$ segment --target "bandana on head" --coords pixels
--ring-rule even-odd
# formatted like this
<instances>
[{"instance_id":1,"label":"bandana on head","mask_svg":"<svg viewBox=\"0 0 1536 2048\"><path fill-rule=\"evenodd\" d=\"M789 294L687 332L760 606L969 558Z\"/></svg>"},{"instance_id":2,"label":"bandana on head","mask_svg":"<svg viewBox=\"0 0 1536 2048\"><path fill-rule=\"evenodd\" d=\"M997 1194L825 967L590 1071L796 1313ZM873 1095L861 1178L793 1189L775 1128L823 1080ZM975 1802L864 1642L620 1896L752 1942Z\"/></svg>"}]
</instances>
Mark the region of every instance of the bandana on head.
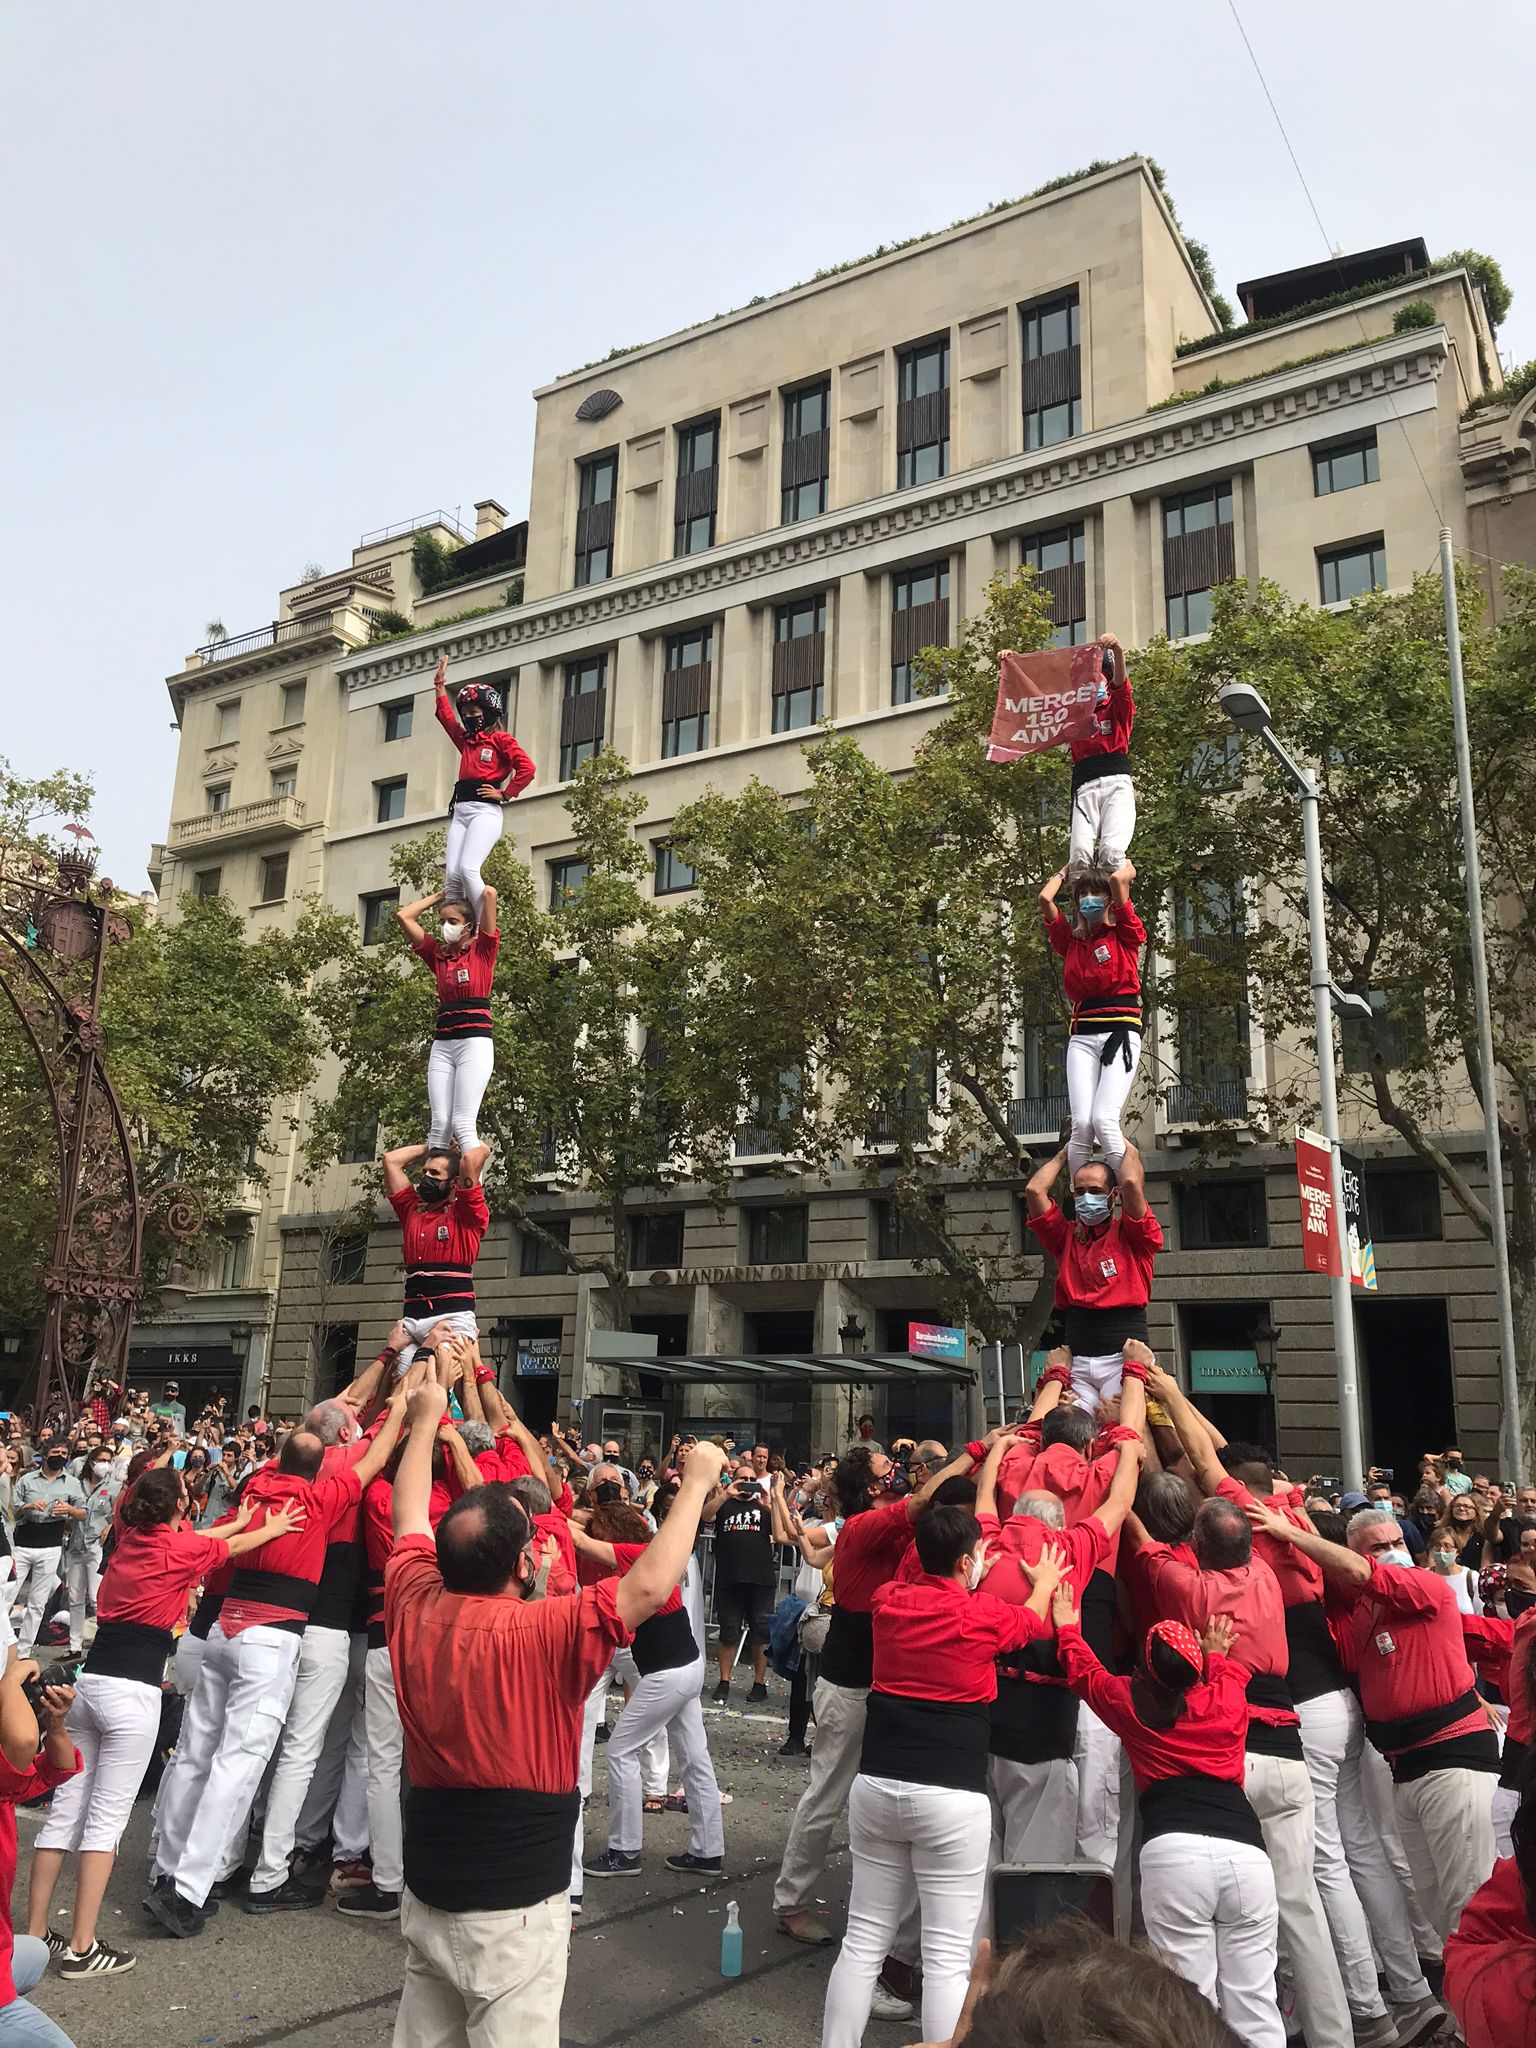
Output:
<instances>
[{"instance_id":1,"label":"bandana on head","mask_svg":"<svg viewBox=\"0 0 1536 2048\"><path fill-rule=\"evenodd\" d=\"M1483 1568L1479 1578L1479 1590L1482 1597L1489 1600L1505 1593L1508 1581L1508 1569L1505 1564L1496 1563Z\"/></svg>"},{"instance_id":2,"label":"bandana on head","mask_svg":"<svg viewBox=\"0 0 1536 2048\"><path fill-rule=\"evenodd\" d=\"M1150 1646L1154 1639L1162 1643L1190 1666L1199 1678L1204 1673L1204 1655L1198 1639L1186 1624L1173 1620L1161 1620L1148 1631L1147 1652L1150 1660Z\"/></svg>"}]
</instances>

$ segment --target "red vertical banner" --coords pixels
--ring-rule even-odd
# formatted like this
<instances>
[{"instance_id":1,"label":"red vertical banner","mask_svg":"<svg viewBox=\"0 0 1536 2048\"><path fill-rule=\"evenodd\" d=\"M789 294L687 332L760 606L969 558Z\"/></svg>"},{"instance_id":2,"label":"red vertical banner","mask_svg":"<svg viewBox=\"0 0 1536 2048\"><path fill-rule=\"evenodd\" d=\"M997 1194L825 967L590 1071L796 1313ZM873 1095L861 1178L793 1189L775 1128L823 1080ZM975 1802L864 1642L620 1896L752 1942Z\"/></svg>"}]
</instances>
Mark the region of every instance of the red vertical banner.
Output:
<instances>
[{"instance_id":1,"label":"red vertical banner","mask_svg":"<svg viewBox=\"0 0 1536 2048\"><path fill-rule=\"evenodd\" d=\"M1331 1147L1321 1138L1297 1135L1296 1152L1300 1202L1303 1263L1308 1270L1338 1278L1344 1271L1338 1218L1335 1212Z\"/></svg>"},{"instance_id":2,"label":"red vertical banner","mask_svg":"<svg viewBox=\"0 0 1536 2048\"><path fill-rule=\"evenodd\" d=\"M1007 650L1001 655L997 703L986 752L988 762L1008 763L1069 741L1085 738L1093 731L1098 690L1102 681L1102 649L1096 642L1082 645L1017 654Z\"/></svg>"}]
</instances>

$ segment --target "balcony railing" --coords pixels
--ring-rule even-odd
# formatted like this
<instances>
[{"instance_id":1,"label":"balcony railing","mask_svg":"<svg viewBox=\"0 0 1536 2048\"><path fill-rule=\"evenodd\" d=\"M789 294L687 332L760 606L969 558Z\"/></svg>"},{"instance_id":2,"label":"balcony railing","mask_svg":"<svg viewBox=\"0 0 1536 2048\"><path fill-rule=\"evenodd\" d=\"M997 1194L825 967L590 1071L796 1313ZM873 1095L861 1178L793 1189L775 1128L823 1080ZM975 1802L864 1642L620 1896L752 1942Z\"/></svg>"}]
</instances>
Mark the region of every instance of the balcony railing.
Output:
<instances>
[{"instance_id":1,"label":"balcony railing","mask_svg":"<svg viewBox=\"0 0 1536 2048\"><path fill-rule=\"evenodd\" d=\"M320 636L331 631L334 613L327 611L281 621L242 635L209 643L195 650L202 663L208 665L283 645L288 642Z\"/></svg>"},{"instance_id":2,"label":"balcony railing","mask_svg":"<svg viewBox=\"0 0 1536 2048\"><path fill-rule=\"evenodd\" d=\"M734 1156L743 1159L779 1156L787 1153L790 1148L788 1133L784 1127L755 1124L744 1124L738 1127L734 1145Z\"/></svg>"},{"instance_id":3,"label":"balcony railing","mask_svg":"<svg viewBox=\"0 0 1536 2048\"><path fill-rule=\"evenodd\" d=\"M1063 1091L1014 1098L1010 1104L1010 1128L1016 1137L1056 1136L1070 1113L1067 1094Z\"/></svg>"},{"instance_id":4,"label":"balcony railing","mask_svg":"<svg viewBox=\"0 0 1536 2048\"><path fill-rule=\"evenodd\" d=\"M932 1113L928 1102L896 1102L872 1114L865 1142L870 1149L903 1145L923 1145L929 1139L932 1128Z\"/></svg>"},{"instance_id":5,"label":"balcony railing","mask_svg":"<svg viewBox=\"0 0 1536 2048\"><path fill-rule=\"evenodd\" d=\"M1242 1121L1248 1114L1246 1082L1243 1078L1207 1082L1172 1085L1163 1093L1168 1124L1191 1124L1212 1121Z\"/></svg>"},{"instance_id":6,"label":"balcony railing","mask_svg":"<svg viewBox=\"0 0 1536 2048\"><path fill-rule=\"evenodd\" d=\"M289 795L272 797L218 811L212 811L171 823L168 845L178 848L211 842L226 844L245 836L263 836L299 832L305 827L305 806L296 796Z\"/></svg>"}]
</instances>

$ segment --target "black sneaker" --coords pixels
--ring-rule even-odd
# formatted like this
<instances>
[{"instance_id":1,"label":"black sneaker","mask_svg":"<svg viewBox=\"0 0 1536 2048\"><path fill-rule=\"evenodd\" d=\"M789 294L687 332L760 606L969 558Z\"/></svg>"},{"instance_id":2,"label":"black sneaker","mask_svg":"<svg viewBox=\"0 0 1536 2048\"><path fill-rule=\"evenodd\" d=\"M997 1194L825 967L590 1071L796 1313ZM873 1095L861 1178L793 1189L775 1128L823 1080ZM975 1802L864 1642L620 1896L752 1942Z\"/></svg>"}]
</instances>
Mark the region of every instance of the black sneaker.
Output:
<instances>
[{"instance_id":1,"label":"black sneaker","mask_svg":"<svg viewBox=\"0 0 1536 2048\"><path fill-rule=\"evenodd\" d=\"M754 1682L747 1696L749 1703L759 1703L767 1701L769 1696L766 1684L762 1682Z\"/></svg>"},{"instance_id":2,"label":"black sneaker","mask_svg":"<svg viewBox=\"0 0 1536 2048\"><path fill-rule=\"evenodd\" d=\"M723 1876L723 1858L697 1856L690 1851L666 1856L665 1861L667 1868L680 1873L719 1878Z\"/></svg>"},{"instance_id":3,"label":"black sneaker","mask_svg":"<svg viewBox=\"0 0 1536 2048\"><path fill-rule=\"evenodd\" d=\"M123 1974L135 1968L137 1959L132 1953L118 1950L99 1938L94 1940L88 1950L80 1954L69 1951L61 1963L59 1973L62 1978L73 1980Z\"/></svg>"},{"instance_id":4,"label":"black sneaker","mask_svg":"<svg viewBox=\"0 0 1536 2048\"><path fill-rule=\"evenodd\" d=\"M69 1942L64 1936L52 1930L46 1930L42 1938L47 1948L50 1961L57 1961L72 1953Z\"/></svg>"},{"instance_id":5,"label":"black sneaker","mask_svg":"<svg viewBox=\"0 0 1536 2048\"><path fill-rule=\"evenodd\" d=\"M711 1695L712 1704L723 1705L728 1704L730 1697L730 1685L728 1680L718 1682Z\"/></svg>"},{"instance_id":6,"label":"black sneaker","mask_svg":"<svg viewBox=\"0 0 1536 2048\"><path fill-rule=\"evenodd\" d=\"M351 1889L337 1896L335 1909L346 1916L385 1919L398 1917L400 1910L400 1893L386 1892L371 1883L365 1886Z\"/></svg>"},{"instance_id":7,"label":"black sneaker","mask_svg":"<svg viewBox=\"0 0 1536 2048\"><path fill-rule=\"evenodd\" d=\"M790 1737L779 1749L777 1754L783 1757L806 1757L810 1755L810 1747L803 1738Z\"/></svg>"},{"instance_id":8,"label":"black sneaker","mask_svg":"<svg viewBox=\"0 0 1536 2048\"><path fill-rule=\"evenodd\" d=\"M293 1910L314 1909L323 1903L324 1895L311 1887L299 1884L291 1876L277 1887L265 1892L247 1891L244 1901L246 1911L255 1914Z\"/></svg>"},{"instance_id":9,"label":"black sneaker","mask_svg":"<svg viewBox=\"0 0 1536 2048\"><path fill-rule=\"evenodd\" d=\"M595 1858L584 1862L583 1869L587 1874L603 1878L637 1876L641 1873L641 1858L639 1854L628 1854L609 1848Z\"/></svg>"},{"instance_id":10,"label":"black sneaker","mask_svg":"<svg viewBox=\"0 0 1536 2048\"><path fill-rule=\"evenodd\" d=\"M145 1896L143 1904L150 1917L174 1938L193 1938L204 1931L212 1914L184 1898L170 1884L162 1888L157 1888Z\"/></svg>"},{"instance_id":11,"label":"black sneaker","mask_svg":"<svg viewBox=\"0 0 1536 2048\"><path fill-rule=\"evenodd\" d=\"M583 1914L584 1898L582 1894L571 1894L569 1901L570 1914L573 1921Z\"/></svg>"},{"instance_id":12,"label":"black sneaker","mask_svg":"<svg viewBox=\"0 0 1536 2048\"><path fill-rule=\"evenodd\" d=\"M210 1888L207 1898L211 1905L216 1905L220 1901L238 1896L246 1889L249 1873L242 1869L227 1878L216 1881Z\"/></svg>"},{"instance_id":13,"label":"black sneaker","mask_svg":"<svg viewBox=\"0 0 1536 2048\"><path fill-rule=\"evenodd\" d=\"M594 1732L594 1742L599 1743L606 1743L611 1735L609 1727L605 1720L598 1723Z\"/></svg>"}]
</instances>

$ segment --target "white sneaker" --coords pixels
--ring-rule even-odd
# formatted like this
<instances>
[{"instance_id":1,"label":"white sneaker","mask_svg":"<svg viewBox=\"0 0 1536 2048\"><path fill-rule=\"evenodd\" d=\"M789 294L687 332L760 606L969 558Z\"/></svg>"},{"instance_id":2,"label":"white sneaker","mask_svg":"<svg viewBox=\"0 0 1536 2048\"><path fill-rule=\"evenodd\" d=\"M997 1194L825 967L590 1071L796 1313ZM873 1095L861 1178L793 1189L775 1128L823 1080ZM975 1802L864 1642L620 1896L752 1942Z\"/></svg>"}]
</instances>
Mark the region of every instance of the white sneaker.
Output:
<instances>
[{"instance_id":1,"label":"white sneaker","mask_svg":"<svg viewBox=\"0 0 1536 2048\"><path fill-rule=\"evenodd\" d=\"M871 2018L900 2022L911 2020L914 2015L914 2007L911 2002L900 1998L891 1992L877 1979L874 1989L871 2007Z\"/></svg>"},{"instance_id":2,"label":"white sneaker","mask_svg":"<svg viewBox=\"0 0 1536 2048\"><path fill-rule=\"evenodd\" d=\"M1352 2021L1354 2048L1398 2048L1399 2038L1397 2029L1391 2016L1384 2010L1382 2014L1366 2018L1355 2016Z\"/></svg>"},{"instance_id":3,"label":"white sneaker","mask_svg":"<svg viewBox=\"0 0 1536 2048\"><path fill-rule=\"evenodd\" d=\"M1394 2004L1391 2008L1401 2048L1411 2048L1430 2039L1444 2024L1446 2017L1445 2007L1432 1995L1424 1999L1401 2004Z\"/></svg>"}]
</instances>

